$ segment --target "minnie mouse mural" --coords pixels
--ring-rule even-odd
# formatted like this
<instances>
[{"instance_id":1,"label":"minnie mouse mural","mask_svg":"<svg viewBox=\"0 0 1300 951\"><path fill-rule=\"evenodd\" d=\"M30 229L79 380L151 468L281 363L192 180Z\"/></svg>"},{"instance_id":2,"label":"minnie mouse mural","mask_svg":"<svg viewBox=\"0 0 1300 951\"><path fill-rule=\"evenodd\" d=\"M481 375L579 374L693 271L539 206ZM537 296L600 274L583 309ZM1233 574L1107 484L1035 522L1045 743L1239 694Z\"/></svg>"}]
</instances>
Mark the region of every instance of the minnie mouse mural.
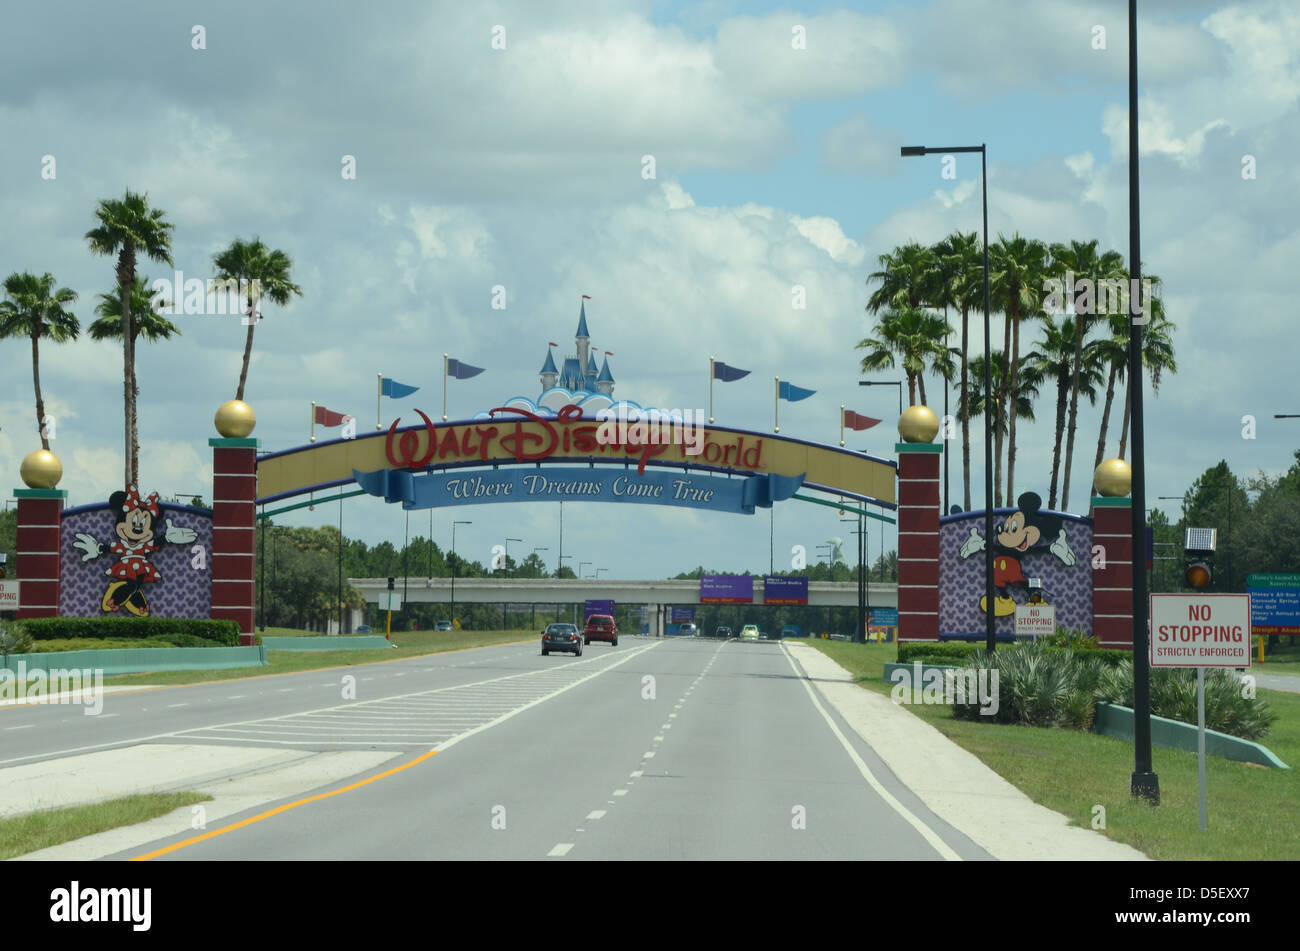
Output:
<instances>
[{"instance_id":1,"label":"minnie mouse mural","mask_svg":"<svg viewBox=\"0 0 1300 951\"><path fill-rule=\"evenodd\" d=\"M197 533L192 529L173 527L170 519L166 519L166 529L161 538L155 533L155 524L160 514L158 493L152 493L142 500L135 485L124 491L115 492L109 498L109 508L116 518L115 532L118 539L107 545L107 551L117 556L117 560L106 572L110 579L101 602L101 611L113 614L123 608L136 617L149 617L150 610L142 585L162 580L159 571L149 560L150 555L159 551L164 543L187 544L196 541ZM90 561L104 554L106 547L89 533L77 533L73 547L84 551L82 562Z\"/></svg>"}]
</instances>

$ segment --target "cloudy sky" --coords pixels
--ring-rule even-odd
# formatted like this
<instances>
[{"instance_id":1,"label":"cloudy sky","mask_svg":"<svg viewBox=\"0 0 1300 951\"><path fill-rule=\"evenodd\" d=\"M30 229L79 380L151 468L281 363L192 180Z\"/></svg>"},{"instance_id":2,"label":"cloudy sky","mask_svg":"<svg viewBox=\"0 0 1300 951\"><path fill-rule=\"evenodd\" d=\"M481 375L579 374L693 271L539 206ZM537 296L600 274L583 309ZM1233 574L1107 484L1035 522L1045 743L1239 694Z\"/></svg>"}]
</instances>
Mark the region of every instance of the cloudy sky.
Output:
<instances>
[{"instance_id":1,"label":"cloudy sky","mask_svg":"<svg viewBox=\"0 0 1300 951\"><path fill-rule=\"evenodd\" d=\"M469 416L516 395L535 396L548 340L571 349L580 295L586 294L593 348L610 351L617 395L645 405L706 408L708 355L754 372L714 391L720 424L770 431L773 375L818 391L810 400L782 404L782 433L837 443L839 404L887 420L849 445L890 456L898 402L892 388L860 388L858 340L872 334L866 277L890 248L980 227L979 159L962 156L950 181L937 158L900 160L898 145L989 143L989 228L1054 241L1093 239L1128 256L1126 3L991 0L784 6L759 2L279 3L208 0L123 9L89 1L27 6L6 13L0 48L0 272L48 272L81 295L75 313L88 325L96 295L113 287L112 261L91 255L84 240L97 200L143 190L174 224L174 266L188 277L211 277L211 256L234 238L258 236L291 255L304 296L283 309L268 304L256 332L248 392L265 451L305 443L309 400L373 423L376 372L423 388L388 411L439 410L442 352L488 370L450 387L451 415ZM1293 3L1140 0L1142 243L1146 271L1161 275L1180 368L1147 403L1148 496L1177 495L1222 457L1244 474L1285 469L1300 441L1300 420L1273 420L1273 413L1300 412L1291 278L1300 255L1300 12ZM751 518L635 505L565 505L564 552L612 577L661 577L698 565L733 571L788 567L791 547L849 535L834 511L794 502ZM245 334L238 317L177 316L183 337L138 350L143 488L210 497L212 412L235 393ZM88 340L42 348L42 381L72 506L106 498L122 478L121 349ZM525 540L511 551L559 547L556 505L459 508L458 550L484 561L507 534ZM36 441L29 344L18 339L0 344L0 468L17 488L19 463ZM1016 482L1047 494L1054 405L1043 400L1037 425L1022 426ZM402 544L405 513L372 499L345 504L346 534ZM1084 513L1100 412L1082 415L1070 510ZM337 505L296 513L298 524L334 524ZM975 496L982 496L982 433L974 427ZM450 514L434 512L434 539L447 546ZM410 534L428 534L428 514L415 514ZM806 288L806 308L792 308L793 286ZM141 267L151 278L173 276L164 264ZM507 307L491 307L496 285L505 287ZM1253 438L1242 438L1245 415L1258 419Z\"/></svg>"}]
</instances>

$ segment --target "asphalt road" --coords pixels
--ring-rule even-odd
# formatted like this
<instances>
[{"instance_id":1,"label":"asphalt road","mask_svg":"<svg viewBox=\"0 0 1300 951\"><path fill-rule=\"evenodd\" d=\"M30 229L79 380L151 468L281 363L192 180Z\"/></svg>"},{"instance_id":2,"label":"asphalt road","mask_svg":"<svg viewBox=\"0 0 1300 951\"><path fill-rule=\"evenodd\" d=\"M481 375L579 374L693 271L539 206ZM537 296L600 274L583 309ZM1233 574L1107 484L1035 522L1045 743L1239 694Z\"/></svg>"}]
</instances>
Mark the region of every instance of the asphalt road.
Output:
<instances>
[{"instance_id":1,"label":"asphalt road","mask_svg":"<svg viewBox=\"0 0 1300 951\"><path fill-rule=\"evenodd\" d=\"M112 858L161 853L156 860L187 859L988 859L988 854L927 810L816 693L780 644L624 637L617 648L592 643L581 657L540 655L536 645L511 645L363 667L109 696L103 715L86 718L77 707L41 706L0 712L0 765L139 741L245 744L285 749L386 749L402 754L373 773L312 792L314 799L248 823L271 806L230 817L201 835L179 835ZM342 677L357 676L355 700L341 697Z\"/></svg>"}]
</instances>

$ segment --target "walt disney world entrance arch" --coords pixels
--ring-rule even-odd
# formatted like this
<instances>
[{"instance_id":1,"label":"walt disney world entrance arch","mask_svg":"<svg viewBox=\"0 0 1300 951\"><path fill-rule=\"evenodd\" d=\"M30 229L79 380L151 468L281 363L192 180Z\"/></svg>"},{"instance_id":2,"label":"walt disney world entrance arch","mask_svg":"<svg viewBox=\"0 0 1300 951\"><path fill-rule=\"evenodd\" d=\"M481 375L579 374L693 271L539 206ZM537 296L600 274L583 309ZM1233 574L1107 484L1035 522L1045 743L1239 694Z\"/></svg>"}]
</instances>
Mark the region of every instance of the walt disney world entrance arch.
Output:
<instances>
[{"instance_id":1,"label":"walt disney world entrance arch","mask_svg":"<svg viewBox=\"0 0 1300 951\"><path fill-rule=\"evenodd\" d=\"M214 440L214 575L212 616L236 619L248 636L254 631L255 508L336 487L343 488L338 498L369 494L412 509L486 503L575 500L655 504L748 514L789 498L848 509L844 503L801 495L800 489L814 489L886 509L894 508L895 464L862 454L773 434L677 421L598 419L568 405L550 418L515 408L496 408L484 418L435 424L420 410L421 425L400 427L395 420L386 432L302 446L258 458L250 424L217 418L224 438ZM884 517L861 509L870 518Z\"/></svg>"}]
</instances>

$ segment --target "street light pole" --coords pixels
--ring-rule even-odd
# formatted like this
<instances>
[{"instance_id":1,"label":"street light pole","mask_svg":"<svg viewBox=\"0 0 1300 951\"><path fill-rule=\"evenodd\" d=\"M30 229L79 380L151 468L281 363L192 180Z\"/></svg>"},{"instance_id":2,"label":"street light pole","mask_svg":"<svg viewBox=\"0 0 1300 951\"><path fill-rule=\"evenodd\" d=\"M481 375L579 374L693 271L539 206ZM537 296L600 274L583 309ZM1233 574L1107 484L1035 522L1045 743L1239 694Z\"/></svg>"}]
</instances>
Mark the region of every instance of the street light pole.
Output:
<instances>
[{"instance_id":1,"label":"street light pole","mask_svg":"<svg viewBox=\"0 0 1300 951\"><path fill-rule=\"evenodd\" d=\"M939 148L921 146L901 147L902 157L923 156L927 154L979 153L981 157L981 182L983 229L984 307L984 339L985 447L985 589L986 648L990 653L996 650L996 617L994 613L993 532L993 431L992 400L987 397L992 392L991 369L991 304L989 259L986 145Z\"/></svg>"},{"instance_id":2,"label":"street light pole","mask_svg":"<svg viewBox=\"0 0 1300 951\"><path fill-rule=\"evenodd\" d=\"M1160 802L1159 780L1153 768L1150 709L1149 656L1149 610L1146 573L1133 571L1133 586L1134 768L1130 783L1130 794L1156 805ZM1132 548L1135 553L1145 539L1145 465L1142 342L1144 316L1140 317L1140 295L1130 294L1129 315L1128 379L1131 419L1132 478L1131 493L1132 517ZM1138 93L1137 82L1137 23L1136 0L1128 0L1129 59L1129 147L1130 287L1141 287Z\"/></svg>"},{"instance_id":3,"label":"street light pole","mask_svg":"<svg viewBox=\"0 0 1300 951\"><path fill-rule=\"evenodd\" d=\"M455 540L456 526L460 524L472 525L472 521L452 521L451 565L452 569L451 580L451 620L454 630L455 624L455 585L456 575Z\"/></svg>"},{"instance_id":4,"label":"street light pole","mask_svg":"<svg viewBox=\"0 0 1300 951\"><path fill-rule=\"evenodd\" d=\"M900 389L898 390L899 408L899 414L901 418L903 410L902 401L902 393L903 383L900 381L859 381L859 386L896 386Z\"/></svg>"}]
</instances>

